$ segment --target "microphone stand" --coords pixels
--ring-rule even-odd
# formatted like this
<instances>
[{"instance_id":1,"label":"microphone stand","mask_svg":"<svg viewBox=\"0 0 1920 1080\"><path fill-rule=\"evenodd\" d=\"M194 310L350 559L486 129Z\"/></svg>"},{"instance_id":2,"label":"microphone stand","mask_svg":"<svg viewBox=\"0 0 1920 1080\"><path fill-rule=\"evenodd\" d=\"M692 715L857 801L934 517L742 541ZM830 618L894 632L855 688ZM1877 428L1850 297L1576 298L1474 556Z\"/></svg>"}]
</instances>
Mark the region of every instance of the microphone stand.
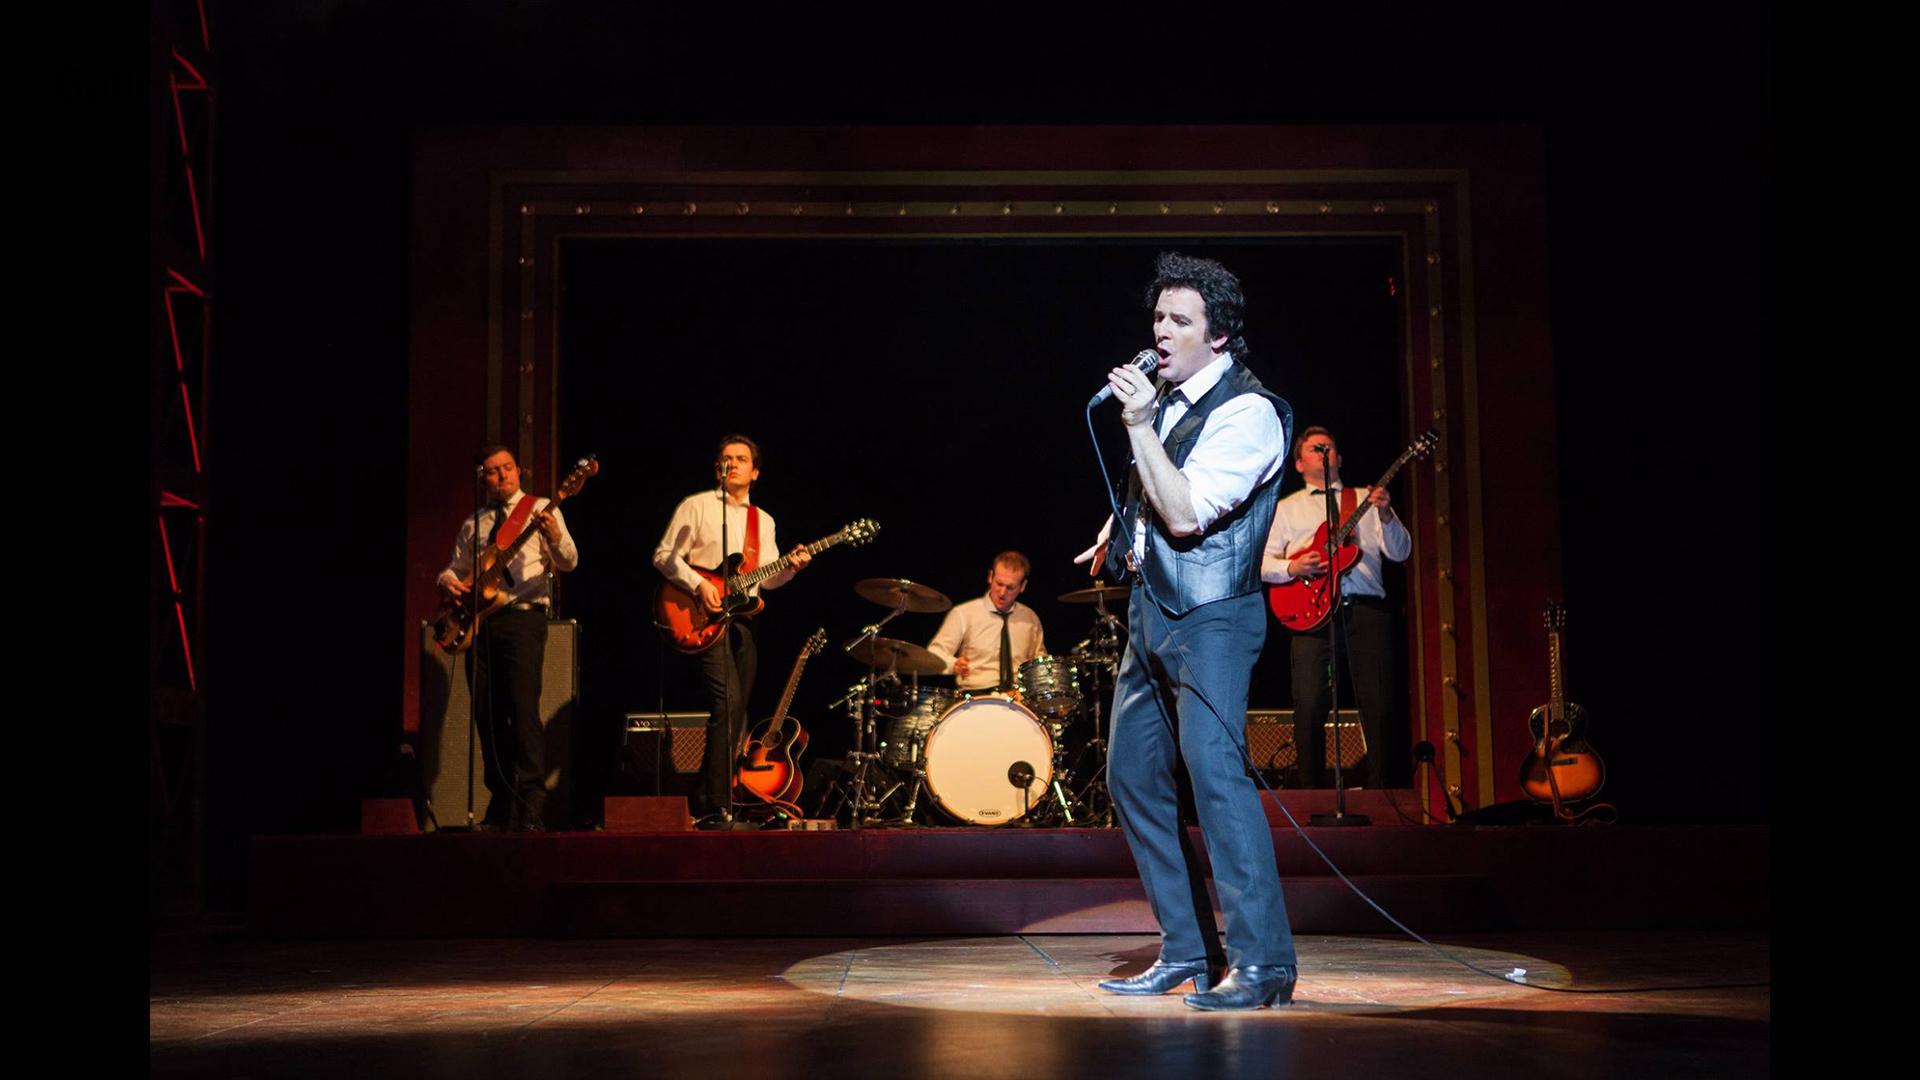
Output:
<instances>
[{"instance_id":1,"label":"microphone stand","mask_svg":"<svg viewBox=\"0 0 1920 1080\"><path fill-rule=\"evenodd\" d=\"M475 827L474 803L475 799L472 760L475 751L481 705L476 696L479 664L484 660L475 640L474 649L469 651L466 666L468 698L470 718L466 765L466 831L473 831ZM483 471L475 477L475 500L469 544L469 572L477 587L478 581L478 528L486 497ZM469 594L468 601L477 610L478 598ZM490 721L491 711L489 702L488 708Z\"/></svg>"},{"instance_id":2,"label":"microphone stand","mask_svg":"<svg viewBox=\"0 0 1920 1080\"><path fill-rule=\"evenodd\" d=\"M737 736L733 730L733 686L739 679L738 657L733 650L731 636L735 629L730 621L723 631L719 646L727 651L728 662L733 677L723 681L723 701L724 720L720 726L724 731L724 747L718 751L726 756L726 777L723 810L723 827L730 829L735 820L733 791ZM726 484L728 473L724 462L716 465L721 526L721 603L723 611L730 592L730 582L727 568L730 555L728 548L728 508Z\"/></svg>"},{"instance_id":3,"label":"microphone stand","mask_svg":"<svg viewBox=\"0 0 1920 1080\"><path fill-rule=\"evenodd\" d=\"M1359 826L1371 824L1367 815L1348 813L1346 809L1343 765L1344 753L1338 706L1338 662L1341 640L1346 632L1338 570L1337 547L1340 518L1338 499L1332 486L1335 477L1329 463L1329 448L1324 442L1313 448L1321 456L1322 482L1327 519L1327 547L1325 551L1330 597L1334 606L1328 628L1328 675L1331 705L1329 713L1333 727L1334 749L1335 811L1331 814L1315 814L1310 817L1310 825ZM1296 711L1296 727L1301 720ZM1317 717L1312 722L1321 722Z\"/></svg>"},{"instance_id":4,"label":"microphone stand","mask_svg":"<svg viewBox=\"0 0 1920 1080\"><path fill-rule=\"evenodd\" d=\"M466 821L462 831L476 831L474 774L472 759L476 750L484 711L489 745L493 745L492 718L491 670L485 671L490 692L484 697L478 694L483 667L490 667L476 627L475 640L465 654L469 715L469 737L466 760ZM488 503L483 468L475 473L474 502L468 546L470 576L476 589L479 583L478 551L481 545L478 535L481 516ZM477 613L481 599L471 590L464 600ZM482 771L488 767L483 755ZM502 506L497 512L504 517L505 511Z\"/></svg>"}]
</instances>

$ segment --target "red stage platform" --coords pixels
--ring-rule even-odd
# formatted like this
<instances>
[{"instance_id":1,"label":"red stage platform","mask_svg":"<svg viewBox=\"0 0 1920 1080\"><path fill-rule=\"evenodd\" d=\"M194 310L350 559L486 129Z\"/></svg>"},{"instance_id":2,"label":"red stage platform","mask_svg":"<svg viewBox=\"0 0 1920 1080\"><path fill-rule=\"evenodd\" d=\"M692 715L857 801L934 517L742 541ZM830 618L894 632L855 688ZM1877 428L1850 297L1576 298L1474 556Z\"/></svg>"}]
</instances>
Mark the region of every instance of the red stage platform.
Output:
<instances>
[{"instance_id":1,"label":"red stage platform","mask_svg":"<svg viewBox=\"0 0 1920 1080\"><path fill-rule=\"evenodd\" d=\"M1154 927L1121 833L1112 829L938 828L816 832L475 834L259 837L253 842L251 908L255 928L282 935L743 936L1153 932ZM1765 928L1768 918L1768 830L1758 827L1375 827L1275 829L1274 841L1291 917L1298 932L1370 932L1390 929L1308 846L1308 836L1362 889L1416 930Z\"/></svg>"}]
</instances>

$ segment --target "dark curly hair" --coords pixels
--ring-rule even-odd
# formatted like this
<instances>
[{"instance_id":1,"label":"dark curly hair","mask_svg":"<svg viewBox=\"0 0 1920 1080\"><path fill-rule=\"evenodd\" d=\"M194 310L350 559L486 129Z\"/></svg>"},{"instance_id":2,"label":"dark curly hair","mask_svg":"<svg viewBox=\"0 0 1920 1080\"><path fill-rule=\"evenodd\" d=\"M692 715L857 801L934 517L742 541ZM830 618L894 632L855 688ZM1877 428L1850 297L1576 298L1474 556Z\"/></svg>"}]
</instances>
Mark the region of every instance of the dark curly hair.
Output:
<instances>
[{"instance_id":1,"label":"dark curly hair","mask_svg":"<svg viewBox=\"0 0 1920 1080\"><path fill-rule=\"evenodd\" d=\"M1149 312L1155 307L1162 292L1171 288L1189 288L1203 298L1209 339L1223 335L1228 336L1227 348L1237 360L1244 361L1249 350L1243 336L1245 300L1238 279L1220 263L1209 259L1185 256L1175 252L1163 252L1156 260L1156 275L1146 289L1145 302Z\"/></svg>"}]
</instances>

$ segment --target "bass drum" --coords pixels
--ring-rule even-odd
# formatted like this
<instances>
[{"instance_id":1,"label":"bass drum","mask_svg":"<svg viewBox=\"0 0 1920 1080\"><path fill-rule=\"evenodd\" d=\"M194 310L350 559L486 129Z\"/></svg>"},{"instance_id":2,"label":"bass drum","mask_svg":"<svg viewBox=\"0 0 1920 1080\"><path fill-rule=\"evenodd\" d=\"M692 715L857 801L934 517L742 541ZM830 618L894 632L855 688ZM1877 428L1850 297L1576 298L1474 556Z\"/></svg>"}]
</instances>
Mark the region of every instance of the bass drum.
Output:
<instances>
[{"instance_id":1,"label":"bass drum","mask_svg":"<svg viewBox=\"0 0 1920 1080\"><path fill-rule=\"evenodd\" d=\"M951 707L926 736L924 752L927 790L938 806L955 818L973 824L995 826L1011 823L1043 802L1052 781L1053 744L1048 732L1031 711L1006 696L979 696ZM1020 771L1032 776L1023 790L1011 779Z\"/></svg>"}]
</instances>

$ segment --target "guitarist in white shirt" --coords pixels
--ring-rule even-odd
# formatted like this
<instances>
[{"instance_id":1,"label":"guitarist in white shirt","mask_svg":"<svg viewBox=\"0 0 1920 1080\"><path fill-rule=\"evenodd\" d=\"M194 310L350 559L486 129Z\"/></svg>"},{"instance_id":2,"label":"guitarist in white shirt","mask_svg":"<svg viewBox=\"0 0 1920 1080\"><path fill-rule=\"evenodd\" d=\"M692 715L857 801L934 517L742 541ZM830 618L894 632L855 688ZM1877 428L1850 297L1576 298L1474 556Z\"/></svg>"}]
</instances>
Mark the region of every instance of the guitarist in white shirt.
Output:
<instances>
[{"instance_id":1,"label":"guitarist in white shirt","mask_svg":"<svg viewBox=\"0 0 1920 1080\"><path fill-rule=\"evenodd\" d=\"M724 491L726 547L722 550L721 498L713 489L690 495L678 505L653 555L653 565L665 579L697 596L710 613L720 613L723 599L717 586L693 571L695 565L714 570L731 554L756 549L756 566L779 558L773 517L750 502L751 485L760 477L760 448L745 435L731 434L722 439L716 463L717 486ZM723 639L697 655L710 702L702 769L703 789L697 812L717 824L726 816L732 782L733 750L746 729L748 704L756 673L757 651L751 619L735 618L726 625ZM761 581L754 589L774 589L788 582L813 557L802 544L788 554L790 568Z\"/></svg>"},{"instance_id":2,"label":"guitarist in white shirt","mask_svg":"<svg viewBox=\"0 0 1920 1080\"><path fill-rule=\"evenodd\" d=\"M541 831L546 792L545 735L539 711L544 655L551 610L548 570L571 571L578 565L578 551L557 506L543 517L534 516L550 500L538 499L517 523L513 518L528 497L521 489L521 473L509 448L496 444L482 448L476 458L487 493L487 507L461 523L450 564L436 579L444 594L456 598L470 591L466 579L472 576L475 541L510 543L527 524L538 520L539 538L522 546L505 567L511 602L481 623L468 663L477 666L473 699L481 734L486 785L491 797L482 823L488 830Z\"/></svg>"},{"instance_id":3,"label":"guitarist in white shirt","mask_svg":"<svg viewBox=\"0 0 1920 1080\"><path fill-rule=\"evenodd\" d=\"M1341 601L1332 619L1315 631L1291 634L1290 651L1299 787L1316 788L1324 783L1325 721L1331 703L1327 677L1327 655L1333 626L1342 627L1341 666L1352 675L1367 746L1368 782L1381 787L1393 778L1387 761L1397 763L1405 748L1384 744L1388 719L1397 713L1396 641L1392 608L1386 600L1381 557L1403 562L1412 552L1411 534L1390 508L1390 496L1384 487L1354 489L1352 511L1342 495L1342 521L1366 503L1373 506L1352 532L1361 553L1340 584ZM1339 478L1341 459L1330 431L1313 425L1296 438L1293 465L1307 485L1278 502L1263 557L1262 580L1271 585L1326 574L1328 569L1324 553L1312 547L1317 528L1326 521L1325 491L1330 479L1337 496L1346 488Z\"/></svg>"}]
</instances>

